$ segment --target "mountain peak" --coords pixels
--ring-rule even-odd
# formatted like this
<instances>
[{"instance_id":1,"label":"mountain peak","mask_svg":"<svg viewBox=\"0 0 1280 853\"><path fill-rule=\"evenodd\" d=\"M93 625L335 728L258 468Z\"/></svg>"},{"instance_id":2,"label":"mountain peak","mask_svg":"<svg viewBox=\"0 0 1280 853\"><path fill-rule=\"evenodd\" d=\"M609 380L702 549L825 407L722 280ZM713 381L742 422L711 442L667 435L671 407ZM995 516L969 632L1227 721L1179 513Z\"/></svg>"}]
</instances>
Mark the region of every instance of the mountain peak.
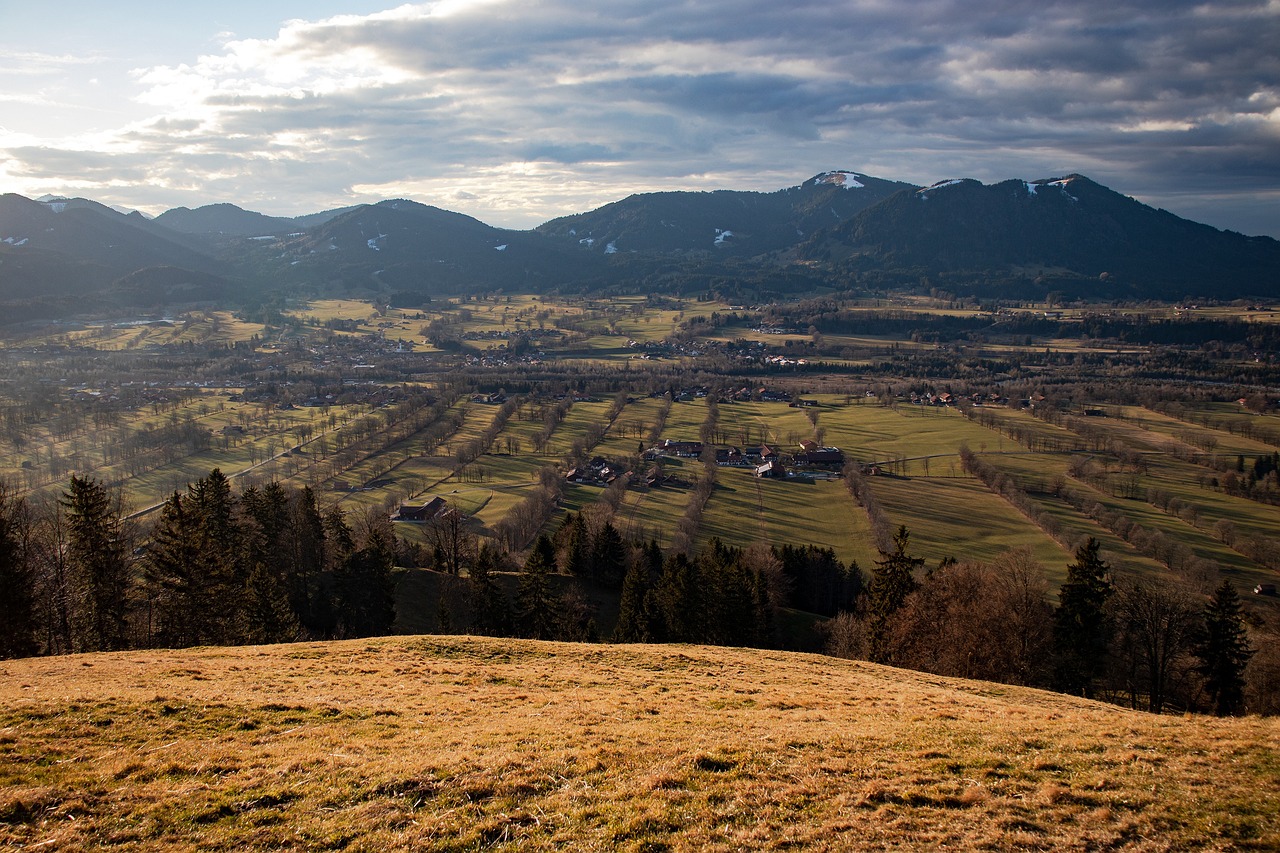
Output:
<instances>
[{"instance_id":1,"label":"mountain peak","mask_svg":"<svg viewBox=\"0 0 1280 853\"><path fill-rule=\"evenodd\" d=\"M842 187L846 189L862 189L867 186L860 180L866 177L859 173L843 170L822 172L814 177L808 182L816 186L829 185Z\"/></svg>"}]
</instances>

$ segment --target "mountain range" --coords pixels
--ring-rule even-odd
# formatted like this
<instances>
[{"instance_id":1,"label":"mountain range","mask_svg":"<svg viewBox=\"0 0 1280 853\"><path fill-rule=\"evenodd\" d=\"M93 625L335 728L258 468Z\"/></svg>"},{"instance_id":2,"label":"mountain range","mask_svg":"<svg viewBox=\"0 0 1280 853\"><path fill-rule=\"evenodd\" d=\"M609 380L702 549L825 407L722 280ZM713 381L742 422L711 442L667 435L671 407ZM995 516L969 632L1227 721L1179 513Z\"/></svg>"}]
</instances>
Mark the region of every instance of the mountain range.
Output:
<instances>
[{"instance_id":1,"label":"mountain range","mask_svg":"<svg viewBox=\"0 0 1280 853\"><path fill-rule=\"evenodd\" d=\"M265 301L282 294L382 294L402 304L421 303L435 296L477 291L527 291L724 292L768 298L788 293L854 288L911 287L1020 298L1049 291L1101 298L1280 297L1280 241L1215 229L1142 204L1079 175L985 185L973 180L948 180L924 187L847 171L833 171L777 191L668 192L636 194L588 212L560 217L527 231L496 228L471 217L401 198L293 217L270 217L227 203L169 210L152 220L85 199L0 197L0 302L9 321L115 308L155 308L177 303Z\"/></svg>"}]
</instances>

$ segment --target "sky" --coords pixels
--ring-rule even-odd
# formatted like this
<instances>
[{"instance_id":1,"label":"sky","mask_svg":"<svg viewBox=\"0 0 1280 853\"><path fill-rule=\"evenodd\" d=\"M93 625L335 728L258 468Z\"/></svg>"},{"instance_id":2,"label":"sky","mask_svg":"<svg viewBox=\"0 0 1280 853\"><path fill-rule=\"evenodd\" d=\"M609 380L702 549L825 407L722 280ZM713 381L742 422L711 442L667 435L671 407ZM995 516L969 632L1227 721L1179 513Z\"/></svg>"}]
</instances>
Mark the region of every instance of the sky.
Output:
<instances>
[{"instance_id":1,"label":"sky","mask_svg":"<svg viewBox=\"0 0 1280 853\"><path fill-rule=\"evenodd\" d=\"M982 0L594 0L452 0L394 5L394 0L222 0L218 3L78 0L45 4L0 0L0 192L81 196L154 214L172 207L228 202L272 215L296 215L399 196L472 215L492 225L525 229L554 217L588 210L637 192L730 189L773 191L836 168L922 185L965 176L988 182L1083 174L1123 194L1219 228L1280 237L1280 0Z\"/></svg>"}]
</instances>

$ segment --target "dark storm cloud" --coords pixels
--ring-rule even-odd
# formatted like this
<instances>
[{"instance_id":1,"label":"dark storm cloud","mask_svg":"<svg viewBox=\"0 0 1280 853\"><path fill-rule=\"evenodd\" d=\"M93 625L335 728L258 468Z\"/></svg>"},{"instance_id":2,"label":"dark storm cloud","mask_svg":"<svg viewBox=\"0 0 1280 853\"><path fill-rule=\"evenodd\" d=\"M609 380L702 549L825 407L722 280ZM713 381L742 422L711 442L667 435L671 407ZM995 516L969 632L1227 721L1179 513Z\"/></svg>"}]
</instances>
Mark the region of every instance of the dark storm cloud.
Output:
<instances>
[{"instance_id":1,"label":"dark storm cloud","mask_svg":"<svg viewBox=\"0 0 1280 853\"><path fill-rule=\"evenodd\" d=\"M1222 225L1280 234L1280 222L1263 220L1253 199L1280 188L1280 7L1274 2L969 2L934 0L916 3L866 2L513 2L456 3L453 8L405 7L379 15L288 26L274 40L230 43L223 54L144 74L158 108L157 118L120 135L133 154L154 156L151 177L219 164L219 187L239 172L253 177L244 187L263 186L266 175L286 173L302 208L396 185L465 202L473 215L501 214L517 226L639 189L774 188L827 168L852 168L923 183L960 174L989 180L1083 171L1125 193L1175 209L1201 192ZM50 159L28 150L8 153L30 169L55 174L74 154ZM1239 199L1240 220L1231 219L1231 198Z\"/></svg>"}]
</instances>

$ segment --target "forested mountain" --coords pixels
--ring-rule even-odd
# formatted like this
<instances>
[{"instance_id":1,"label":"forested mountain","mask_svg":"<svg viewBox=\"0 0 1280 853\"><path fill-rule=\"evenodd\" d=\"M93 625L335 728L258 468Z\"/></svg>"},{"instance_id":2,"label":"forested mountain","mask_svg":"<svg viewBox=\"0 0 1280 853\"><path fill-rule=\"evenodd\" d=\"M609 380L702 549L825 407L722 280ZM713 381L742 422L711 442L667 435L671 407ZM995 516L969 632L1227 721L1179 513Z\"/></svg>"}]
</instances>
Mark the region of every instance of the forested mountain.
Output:
<instances>
[{"instance_id":1,"label":"forested mountain","mask_svg":"<svg viewBox=\"0 0 1280 853\"><path fill-rule=\"evenodd\" d=\"M731 191L643 193L524 232L497 228L465 215L400 198L292 218L269 217L228 204L173 209L152 220L83 199L31 200L11 194L0 197L0 301L9 319L61 316L109 306L157 307L178 302L270 298L283 292L380 294L407 305L443 295L482 290L690 293L711 291L760 298L837 288L933 288L1023 298L1055 290L1102 298L1223 298L1280 296L1280 241L1218 230L1142 204L1081 176L989 184L955 179L924 188L839 170L772 193Z\"/></svg>"},{"instance_id":2,"label":"forested mountain","mask_svg":"<svg viewBox=\"0 0 1280 853\"><path fill-rule=\"evenodd\" d=\"M697 252L739 256L754 256L786 248L809 235L842 222L899 191L916 187L851 172L837 171L820 174L801 184L771 193L733 191L648 193L634 195L587 213L555 219L538 227L538 232L572 241L584 249L602 253L649 252Z\"/></svg>"},{"instance_id":3,"label":"forested mountain","mask_svg":"<svg viewBox=\"0 0 1280 853\"><path fill-rule=\"evenodd\" d=\"M154 222L174 231L192 234L252 237L263 235L282 236L302 228L295 219L269 216L243 209L233 204L224 203L203 206L195 209L180 207L169 210L155 218Z\"/></svg>"},{"instance_id":4,"label":"forested mountain","mask_svg":"<svg viewBox=\"0 0 1280 853\"><path fill-rule=\"evenodd\" d=\"M995 276L1072 276L1100 280L1094 289L1101 294L1162 296L1176 298L1181 295L1280 294L1280 242L1267 237L1249 237L1199 224L1137 202L1077 174L1035 181L1010 180L987 186L973 180L949 180L912 192L899 193L851 219L813 236L796 250L798 260L860 264L886 269L920 269L957 276L969 273Z\"/></svg>"}]
</instances>

